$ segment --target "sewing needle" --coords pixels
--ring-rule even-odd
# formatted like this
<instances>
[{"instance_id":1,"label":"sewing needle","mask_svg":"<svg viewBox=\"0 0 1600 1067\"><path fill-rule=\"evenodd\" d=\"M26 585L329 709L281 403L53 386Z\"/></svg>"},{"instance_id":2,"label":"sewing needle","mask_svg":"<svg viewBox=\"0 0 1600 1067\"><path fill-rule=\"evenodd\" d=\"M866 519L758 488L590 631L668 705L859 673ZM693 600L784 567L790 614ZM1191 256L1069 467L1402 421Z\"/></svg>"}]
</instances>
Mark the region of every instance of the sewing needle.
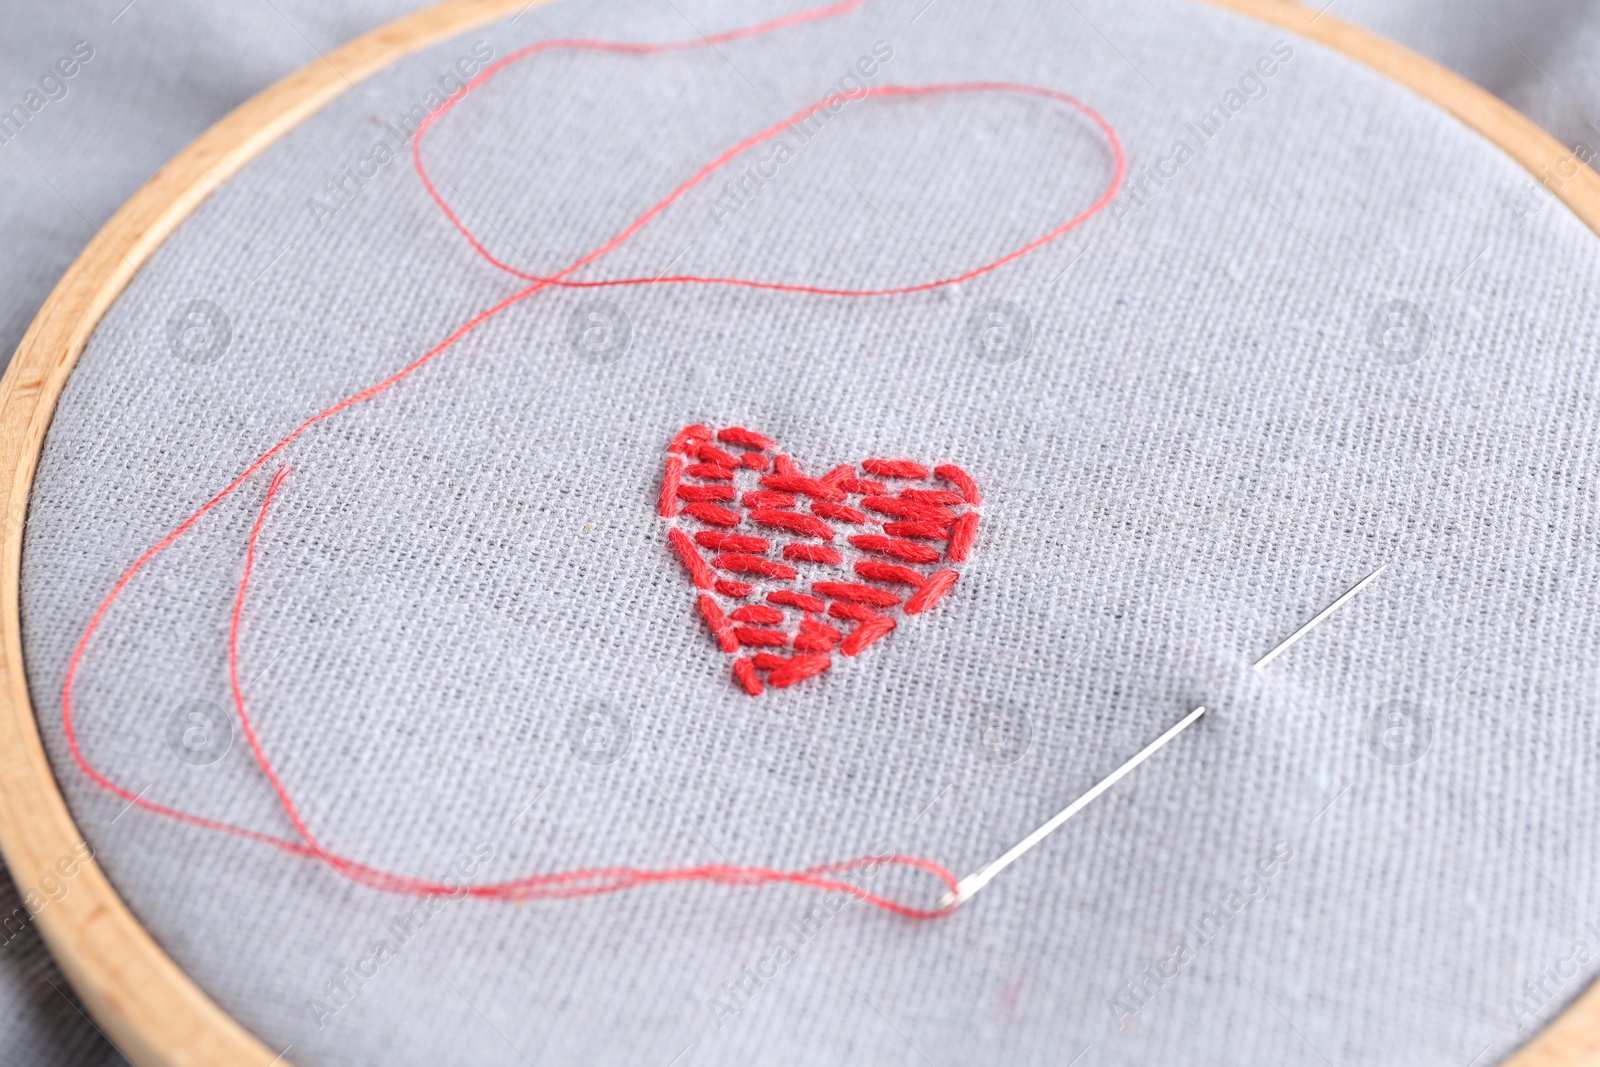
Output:
<instances>
[{"instance_id":1,"label":"sewing needle","mask_svg":"<svg viewBox=\"0 0 1600 1067\"><path fill-rule=\"evenodd\" d=\"M1203 716L1207 709L1203 705L1197 707L1140 751L997 859L959 881L955 890L945 894L939 905L941 909L952 909L964 903L1007 867L1086 807L1112 786ZM1386 569L1387 564L1382 564L1253 664L1252 670L1262 669L1353 598Z\"/></svg>"}]
</instances>

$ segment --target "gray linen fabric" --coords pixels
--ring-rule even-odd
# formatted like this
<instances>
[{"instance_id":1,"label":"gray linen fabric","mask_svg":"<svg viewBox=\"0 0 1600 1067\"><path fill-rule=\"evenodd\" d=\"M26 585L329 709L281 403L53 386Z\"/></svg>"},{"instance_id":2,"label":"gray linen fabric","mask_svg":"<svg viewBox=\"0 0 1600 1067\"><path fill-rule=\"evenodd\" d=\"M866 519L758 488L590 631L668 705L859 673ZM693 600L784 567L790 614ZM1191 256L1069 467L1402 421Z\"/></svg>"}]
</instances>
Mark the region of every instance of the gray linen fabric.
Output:
<instances>
[{"instance_id":1,"label":"gray linen fabric","mask_svg":"<svg viewBox=\"0 0 1600 1067\"><path fill-rule=\"evenodd\" d=\"M0 109L28 105L28 92L38 92L38 109L17 132L16 122L0 128L0 221L7 248L0 260L0 360L7 360L59 276L121 203L167 160L246 97L365 30L423 5L417 0L364 0L336 5L294 0L255 4L214 4L193 0L97 0L91 3L34 5L8 2L0 16ZM8 940L0 959L0 1064L82 1064L121 1061L73 1005L50 987L70 992L33 930ZM4 873L0 874L7 915L22 903ZM55 63L69 56L74 74L63 80ZM40 79L54 76L41 92Z\"/></svg>"},{"instance_id":2,"label":"gray linen fabric","mask_svg":"<svg viewBox=\"0 0 1600 1067\"><path fill-rule=\"evenodd\" d=\"M262 1039L301 1062L1066 1062L1220 1062L1461 1063L1511 1050L1594 975L1593 585L1594 300L1600 267L1593 236L1497 151L1404 91L1301 41L1270 78L1246 78L1283 35L1200 6L1007 3L984 10L885 2L830 24L669 58L554 57L510 71L439 128L429 158L492 248L527 269L550 269L598 243L722 147L827 91L879 39L894 45L882 83L1008 77L1077 93L1109 117L1127 146L1136 181L1115 208L1061 244L958 291L870 302L697 288L613 291L635 334L620 363L585 364L565 339L580 294L541 294L487 326L409 383L306 436L266 534L243 653L254 715L303 812L330 845L379 865L430 877L492 850L478 878L595 864L759 863L791 868L886 847L973 870L1201 700L1218 711L951 919L916 925L797 889L684 886L557 903L448 902L398 934L412 902L353 886L325 867L151 817L91 788L64 753L57 696L67 654L93 605L128 562L302 417L392 371L511 288L444 225L403 163L386 167L322 225L307 203L470 50L570 34L666 39L743 24L775 8L559 6L433 49L353 91L252 165L185 224L107 317L68 388L47 445L29 520L23 594L30 681L68 799L120 891L181 965ZM697 419L771 432L810 470L886 452L963 463L989 496L979 551L947 604L824 679L752 701L733 690L650 508L664 442ZM1039 103L965 100L853 104L735 215L717 223L719 186L690 195L593 276L681 271L853 285L917 281L991 258L1091 200L1108 175L1105 151L1083 122ZM188 700L225 701L224 634L260 478L143 574L107 622L79 688L85 748L114 777L154 798L277 834L287 830L240 743L207 767L175 759L167 733ZM1029 355L1003 367L976 358L967 323L992 298L1022 304L1036 333ZM232 340L209 366L174 358L167 321L193 299L225 309ZM1391 568L1362 599L1260 677L1247 664L1379 561ZM1383 763L1367 724L1393 700L1412 701L1432 725L1419 763ZM578 760L569 735L599 701L629 721L630 746L613 764ZM1397 298L1426 314L1427 354L1407 364L1368 334ZM1031 724L1028 750L1001 767L970 740L995 715ZM1209 937L1207 910L1265 892ZM1190 128L1216 104L1230 114L1204 145ZM371 979L352 980L381 939L390 947ZM932 897L923 881L883 875L896 893ZM794 954L758 985L778 940Z\"/></svg>"}]
</instances>

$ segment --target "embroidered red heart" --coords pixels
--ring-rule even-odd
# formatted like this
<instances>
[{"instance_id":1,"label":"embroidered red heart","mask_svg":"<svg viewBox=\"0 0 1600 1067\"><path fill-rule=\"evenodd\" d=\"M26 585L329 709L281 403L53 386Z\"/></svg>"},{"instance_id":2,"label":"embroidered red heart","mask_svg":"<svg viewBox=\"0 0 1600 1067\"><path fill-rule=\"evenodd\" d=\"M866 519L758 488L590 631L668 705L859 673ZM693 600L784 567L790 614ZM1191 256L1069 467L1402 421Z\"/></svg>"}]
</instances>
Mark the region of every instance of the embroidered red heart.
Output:
<instances>
[{"instance_id":1,"label":"embroidered red heart","mask_svg":"<svg viewBox=\"0 0 1600 1067\"><path fill-rule=\"evenodd\" d=\"M670 443L659 501L659 515L672 521L667 535L697 590L697 607L723 652L736 656L732 675L752 697L767 685L782 688L829 669L835 649L853 657L895 629L897 612L915 616L933 607L956 582L959 572L946 564L965 562L976 536L981 498L975 481L954 464L929 468L907 459L865 459L859 466L842 465L818 477L807 476L767 437L737 426L714 431L699 424L686 427Z\"/></svg>"}]
</instances>

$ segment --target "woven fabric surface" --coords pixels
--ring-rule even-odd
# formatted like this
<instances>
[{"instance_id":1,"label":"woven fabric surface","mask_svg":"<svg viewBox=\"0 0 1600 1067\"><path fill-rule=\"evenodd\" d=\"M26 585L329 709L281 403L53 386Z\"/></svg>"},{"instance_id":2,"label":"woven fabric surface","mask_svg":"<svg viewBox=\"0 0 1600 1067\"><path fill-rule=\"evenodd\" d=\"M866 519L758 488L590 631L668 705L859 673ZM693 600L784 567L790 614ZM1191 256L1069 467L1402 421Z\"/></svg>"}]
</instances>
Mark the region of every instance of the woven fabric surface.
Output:
<instances>
[{"instance_id":1,"label":"woven fabric surface","mask_svg":"<svg viewBox=\"0 0 1600 1067\"><path fill-rule=\"evenodd\" d=\"M337 6L288 0L259 5L217 5L191 0L128 4L127 0L99 0L68 5L10 5L0 38L0 98L9 121L0 124L0 226L8 246L0 261L0 359L9 360L34 315L67 267L123 202L167 160L248 96L363 31L421 5L409 0L366 0ZM27 920L22 894L0 873L1 912L13 919L0 956L0 1063L79 1066L121 1060L71 999L71 991ZM65 59L73 74L63 79L57 64ZM27 887L37 900L48 898L35 883ZM20 123L11 113L19 105L29 116Z\"/></svg>"},{"instance_id":2,"label":"woven fabric surface","mask_svg":"<svg viewBox=\"0 0 1600 1067\"><path fill-rule=\"evenodd\" d=\"M1460 1063L1506 1053L1594 976L1589 958L1525 1011L1527 982L1595 940L1595 856L1593 531L1595 238L1500 153L1429 105L1316 46L1204 7L874 4L834 22L670 58L556 56L514 69L464 103L428 142L437 172L497 253L528 270L550 270L597 244L720 149L824 94L880 40L893 46L879 84L1005 77L1071 92L1106 114L1128 147L1133 182L1115 206L1069 239L958 291L870 301L678 287L615 292L635 336L624 360L593 367L566 340L581 294L545 293L489 324L413 380L304 437L265 537L244 650L247 691L278 768L329 845L378 865L430 877L489 851L479 878L588 865L732 862L796 867L887 848L974 870L1200 701L1217 712L950 919L916 925L797 889L677 886L567 903L448 902L395 933L414 902L353 886L324 866L156 819L92 788L65 755L57 697L68 654L95 603L131 560L301 418L396 369L511 288L444 224L403 162L385 167L332 215L309 204L464 57L565 34L663 41L740 25L777 10L709 3L679 12L600 3L543 9L429 51L354 89L250 166L182 226L106 317L65 392L43 456L25 544L23 606L30 685L72 809L118 888L162 944L231 1013L296 1062L956 1062L1223 1062ZM651 507L664 443L687 422L742 423L772 434L810 471L880 453L960 463L986 488L985 532L961 583L941 608L822 679L751 702L707 638ZM1105 148L1081 120L1035 101L853 103L731 217L712 188L688 197L593 271L597 277L673 270L855 286L920 282L992 258L1089 203L1109 176ZM176 759L167 732L187 701L225 702L226 618L264 478L151 566L109 617L79 685L81 737L91 758L145 796L277 834L287 829L240 745L207 767ZM968 335L972 313L998 298L1022 305L1035 333L1029 354L1003 367L981 360ZM1372 712L1401 699L1430 716L1433 738L1419 763L1382 763L1366 738ZM195 299L225 310L231 342L216 363L175 359L167 323ZM1351 582L1386 561L1382 582L1259 678L1243 669ZM569 736L597 701L630 723L627 754L606 766L578 759ZM1371 339L1374 314L1397 299L1425 315L1427 354L1406 364ZM1005 767L983 759L971 735L995 716L1030 723L1031 747ZM1195 951L1134 1010L1118 998L1188 936ZM1248 885L1264 892L1203 944L1187 928ZM740 998L729 991L779 943L794 957ZM349 982L382 940L391 948L370 978ZM883 875L897 894L931 893L925 883Z\"/></svg>"}]
</instances>

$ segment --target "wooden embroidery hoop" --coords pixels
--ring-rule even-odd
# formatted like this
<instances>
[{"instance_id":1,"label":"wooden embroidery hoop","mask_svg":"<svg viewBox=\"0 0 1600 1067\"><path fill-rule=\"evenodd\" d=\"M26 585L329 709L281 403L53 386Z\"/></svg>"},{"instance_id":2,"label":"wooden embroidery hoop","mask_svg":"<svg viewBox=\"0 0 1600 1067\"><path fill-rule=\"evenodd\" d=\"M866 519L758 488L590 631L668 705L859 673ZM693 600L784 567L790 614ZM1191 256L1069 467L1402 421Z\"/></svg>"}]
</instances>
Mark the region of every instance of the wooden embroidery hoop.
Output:
<instances>
[{"instance_id":1,"label":"wooden embroidery hoop","mask_svg":"<svg viewBox=\"0 0 1600 1067\"><path fill-rule=\"evenodd\" d=\"M70 267L36 316L0 383L0 559L0 848L21 892L47 901L34 919L60 966L108 1037L137 1067L289 1063L222 1010L173 962L139 922L95 863L79 859L83 838L67 806L41 742L23 667L19 603L23 519L43 441L62 389L93 330L139 268L204 199L244 165L346 89L414 51L548 0L449 0L365 34L258 94L215 125L170 161L118 211ZM1205 0L1335 49L1435 103L1504 151L1555 194L1588 227L1600 235L1600 177L1547 133L1484 89L1388 40L1285 0ZM1600 988L1600 981L1507 1061L1507 1067L1600 1066ZM46 877L67 889L58 900L40 890Z\"/></svg>"}]
</instances>

